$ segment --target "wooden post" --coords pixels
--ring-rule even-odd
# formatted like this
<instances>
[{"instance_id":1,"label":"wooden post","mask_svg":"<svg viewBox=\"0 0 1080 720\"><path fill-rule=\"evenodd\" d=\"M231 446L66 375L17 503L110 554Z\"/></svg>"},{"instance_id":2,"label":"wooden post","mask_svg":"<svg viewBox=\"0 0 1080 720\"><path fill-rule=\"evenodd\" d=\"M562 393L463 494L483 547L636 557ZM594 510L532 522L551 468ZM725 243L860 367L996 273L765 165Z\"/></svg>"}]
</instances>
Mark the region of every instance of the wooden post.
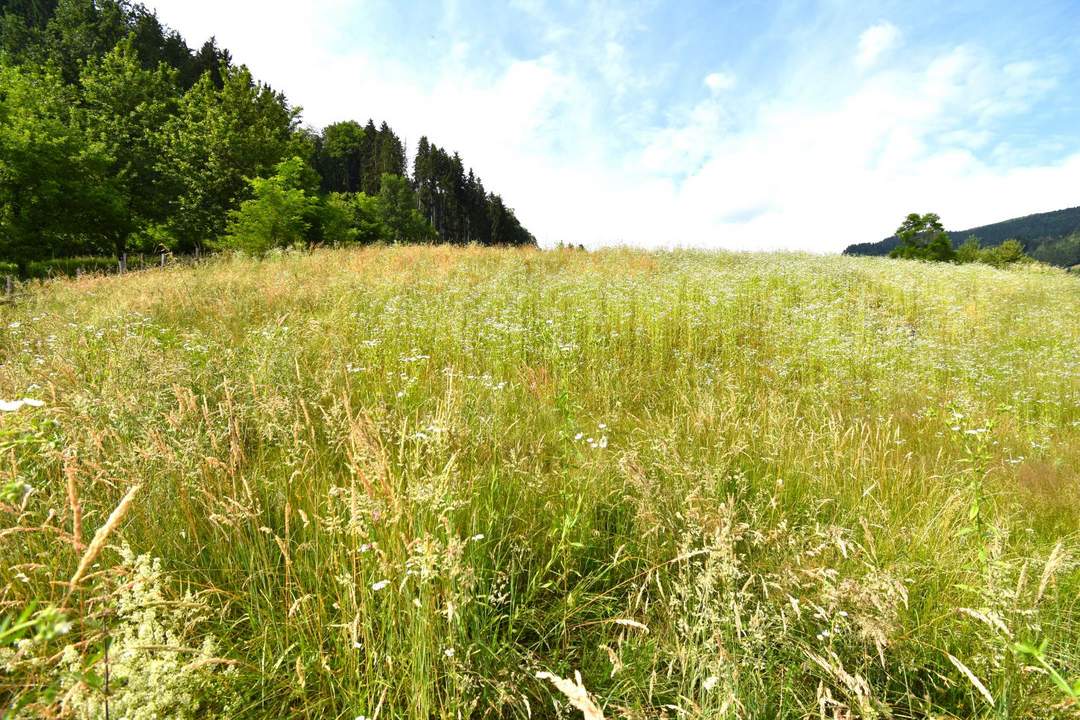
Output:
<instances>
[{"instance_id":1,"label":"wooden post","mask_svg":"<svg viewBox=\"0 0 1080 720\"><path fill-rule=\"evenodd\" d=\"M166 256L164 252L162 252L160 258L160 263L162 268L166 267L165 266L166 260Z\"/></svg>"},{"instance_id":2,"label":"wooden post","mask_svg":"<svg viewBox=\"0 0 1080 720\"><path fill-rule=\"evenodd\" d=\"M6 295L11 295L13 291L13 281L11 275L6 275L5 280Z\"/></svg>"},{"instance_id":3,"label":"wooden post","mask_svg":"<svg viewBox=\"0 0 1080 720\"><path fill-rule=\"evenodd\" d=\"M127 254L126 252L122 254L119 265L120 265L120 273L122 274L127 271Z\"/></svg>"}]
</instances>

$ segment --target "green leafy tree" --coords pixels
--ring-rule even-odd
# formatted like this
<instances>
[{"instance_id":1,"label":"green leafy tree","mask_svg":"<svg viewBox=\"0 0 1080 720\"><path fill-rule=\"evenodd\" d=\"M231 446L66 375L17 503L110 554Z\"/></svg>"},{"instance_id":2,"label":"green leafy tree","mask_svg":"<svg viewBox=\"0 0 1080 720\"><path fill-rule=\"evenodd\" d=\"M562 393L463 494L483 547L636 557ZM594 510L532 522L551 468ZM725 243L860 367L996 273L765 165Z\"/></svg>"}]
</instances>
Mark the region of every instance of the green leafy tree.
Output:
<instances>
[{"instance_id":1,"label":"green leafy tree","mask_svg":"<svg viewBox=\"0 0 1080 720\"><path fill-rule=\"evenodd\" d=\"M117 256L127 251L133 234L165 221L177 187L160 167L159 160L165 148L165 141L160 129L174 112L177 100L177 73L163 64L152 70L143 70L134 47L133 37L129 37L104 56L90 61L82 72L82 120L89 138L103 146L111 161L109 172L120 195L121 211L112 227L101 229L113 239Z\"/></svg>"},{"instance_id":2,"label":"green leafy tree","mask_svg":"<svg viewBox=\"0 0 1080 720\"><path fill-rule=\"evenodd\" d=\"M238 209L231 212L226 236L220 244L225 248L241 250L258 256L274 248L282 248L308 241L308 234L319 208L319 200L309 192L312 171L300 157L294 157L279 163L272 178L250 178L252 198L241 203Z\"/></svg>"},{"instance_id":3,"label":"green leafy tree","mask_svg":"<svg viewBox=\"0 0 1080 720\"><path fill-rule=\"evenodd\" d=\"M321 155L319 164L324 180L323 188L329 191L354 193L360 190L365 132L358 122L349 121L334 124L325 128L322 137Z\"/></svg>"},{"instance_id":4,"label":"green leafy tree","mask_svg":"<svg viewBox=\"0 0 1080 720\"><path fill-rule=\"evenodd\" d=\"M1003 268L1014 264L1031 262L1031 258L1027 256L1023 245L1019 240L1009 239L995 247L985 249L981 261L996 267Z\"/></svg>"},{"instance_id":5,"label":"green leafy tree","mask_svg":"<svg viewBox=\"0 0 1080 720\"><path fill-rule=\"evenodd\" d=\"M979 262L983 252L980 245L978 238L971 234L965 241L956 251L956 260L960 263L970 263Z\"/></svg>"},{"instance_id":6,"label":"green leafy tree","mask_svg":"<svg viewBox=\"0 0 1080 720\"><path fill-rule=\"evenodd\" d=\"M48 58L59 66L66 83L76 83L79 79L81 68L87 61L105 54L129 33L125 4L117 0L59 0L45 31L45 48Z\"/></svg>"},{"instance_id":7,"label":"green leafy tree","mask_svg":"<svg viewBox=\"0 0 1080 720\"><path fill-rule=\"evenodd\" d=\"M335 246L355 242L359 233L356 209L350 196L340 193L331 193L322 199L318 214L318 236L317 241Z\"/></svg>"},{"instance_id":8,"label":"green leafy tree","mask_svg":"<svg viewBox=\"0 0 1080 720\"><path fill-rule=\"evenodd\" d=\"M271 174L275 166L294 151L293 135L297 122L297 111L288 106L283 96L264 85L255 82L247 68L226 68L222 88L218 89L208 73L181 98L177 113L169 119L164 130L167 142L159 167L179 189L169 222L170 232L179 250L188 251L199 245L208 245L223 234L229 215L252 190L247 178L261 177Z\"/></svg>"},{"instance_id":9,"label":"green leafy tree","mask_svg":"<svg viewBox=\"0 0 1080 720\"><path fill-rule=\"evenodd\" d=\"M107 247L99 229L115 226L123 212L122 194L110 173L112 160L103 144L88 137L79 125L72 109L76 100L73 91L55 71L11 67L0 64L0 255L18 264L22 273L30 261L58 256L96 253Z\"/></svg>"},{"instance_id":10,"label":"green leafy tree","mask_svg":"<svg viewBox=\"0 0 1080 720\"><path fill-rule=\"evenodd\" d=\"M934 213L921 214L910 213L895 233L900 243L898 247L890 253L890 257L899 258L949 262L956 260L956 253L938 215Z\"/></svg>"}]
</instances>

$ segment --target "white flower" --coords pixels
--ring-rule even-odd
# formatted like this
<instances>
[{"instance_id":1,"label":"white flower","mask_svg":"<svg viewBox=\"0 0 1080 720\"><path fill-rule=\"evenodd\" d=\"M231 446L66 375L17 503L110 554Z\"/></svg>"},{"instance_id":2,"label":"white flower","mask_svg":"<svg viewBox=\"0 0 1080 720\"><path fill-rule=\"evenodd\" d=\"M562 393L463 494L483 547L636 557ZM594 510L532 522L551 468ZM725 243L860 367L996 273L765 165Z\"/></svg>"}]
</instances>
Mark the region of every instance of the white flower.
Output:
<instances>
[{"instance_id":1,"label":"white flower","mask_svg":"<svg viewBox=\"0 0 1080 720\"><path fill-rule=\"evenodd\" d=\"M451 658L454 657L455 651L453 647L449 647L444 650L444 654L447 658Z\"/></svg>"},{"instance_id":2,"label":"white flower","mask_svg":"<svg viewBox=\"0 0 1080 720\"><path fill-rule=\"evenodd\" d=\"M372 584L371 589L377 592L387 587L390 583L390 580L383 580L379 581Z\"/></svg>"},{"instance_id":3,"label":"white flower","mask_svg":"<svg viewBox=\"0 0 1080 720\"><path fill-rule=\"evenodd\" d=\"M584 437L583 433L580 432L575 435L574 439L575 441L579 441Z\"/></svg>"},{"instance_id":4,"label":"white flower","mask_svg":"<svg viewBox=\"0 0 1080 720\"><path fill-rule=\"evenodd\" d=\"M471 537L472 542L473 541L479 541L484 539L485 537L484 533L479 533Z\"/></svg>"},{"instance_id":5,"label":"white flower","mask_svg":"<svg viewBox=\"0 0 1080 720\"><path fill-rule=\"evenodd\" d=\"M719 680L717 676L713 675L706 678L703 683L703 690L709 691L713 689L716 685Z\"/></svg>"},{"instance_id":6,"label":"white flower","mask_svg":"<svg viewBox=\"0 0 1080 720\"><path fill-rule=\"evenodd\" d=\"M44 401L38 399L28 398L12 401L0 400L0 411L7 412L16 412L24 406L39 408L45 405Z\"/></svg>"}]
</instances>

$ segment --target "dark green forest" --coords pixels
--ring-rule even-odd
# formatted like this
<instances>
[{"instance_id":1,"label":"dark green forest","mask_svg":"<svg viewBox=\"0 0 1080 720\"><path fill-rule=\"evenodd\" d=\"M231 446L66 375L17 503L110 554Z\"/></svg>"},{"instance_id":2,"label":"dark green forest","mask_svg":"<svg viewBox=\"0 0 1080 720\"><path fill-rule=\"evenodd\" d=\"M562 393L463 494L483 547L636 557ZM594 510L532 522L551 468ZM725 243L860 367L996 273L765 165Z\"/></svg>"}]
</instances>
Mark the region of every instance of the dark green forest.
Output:
<instances>
[{"instance_id":1,"label":"dark green forest","mask_svg":"<svg viewBox=\"0 0 1080 720\"><path fill-rule=\"evenodd\" d=\"M946 232L954 249L959 249L973 237L985 248L997 247L1009 240L1016 240L1022 245L1025 253L1035 260L1063 267L1070 267L1080 264L1080 207L1066 209L1026 216L966 230ZM844 254L855 255L887 256L901 246L900 237L894 235L878 242L850 245Z\"/></svg>"},{"instance_id":2,"label":"dark green forest","mask_svg":"<svg viewBox=\"0 0 1080 720\"><path fill-rule=\"evenodd\" d=\"M261 252L279 246L357 242L438 242L504 245L536 244L499 195L490 192L460 157L421 137L411 169L405 145L387 123L345 121L317 130L302 126L300 110L209 39L196 50L142 5L124 0L1 0L0 5L0 260L16 264L24 274L29 264L47 259L166 251L184 254L231 247Z\"/></svg>"}]
</instances>

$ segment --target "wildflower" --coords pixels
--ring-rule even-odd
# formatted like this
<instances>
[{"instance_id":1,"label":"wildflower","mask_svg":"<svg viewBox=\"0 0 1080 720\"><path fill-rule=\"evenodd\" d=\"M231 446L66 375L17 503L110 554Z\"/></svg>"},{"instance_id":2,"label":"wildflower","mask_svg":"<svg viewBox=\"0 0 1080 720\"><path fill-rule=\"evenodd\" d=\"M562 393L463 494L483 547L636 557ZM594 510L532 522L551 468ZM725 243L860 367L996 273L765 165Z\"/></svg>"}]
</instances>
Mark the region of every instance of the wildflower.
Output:
<instances>
[{"instance_id":1,"label":"wildflower","mask_svg":"<svg viewBox=\"0 0 1080 720\"><path fill-rule=\"evenodd\" d=\"M0 400L0 411L7 412L15 412L25 406L37 408L43 407L46 404L41 400L30 398L23 398L23 399L11 401L4 400Z\"/></svg>"},{"instance_id":2,"label":"wildflower","mask_svg":"<svg viewBox=\"0 0 1080 720\"><path fill-rule=\"evenodd\" d=\"M713 675L706 678L703 683L703 689L706 691L711 691L715 687L719 680L717 676Z\"/></svg>"},{"instance_id":3,"label":"wildflower","mask_svg":"<svg viewBox=\"0 0 1080 720\"><path fill-rule=\"evenodd\" d=\"M471 540L475 542L476 541L484 540L485 536L483 533L479 533L471 537Z\"/></svg>"},{"instance_id":4,"label":"wildflower","mask_svg":"<svg viewBox=\"0 0 1080 720\"><path fill-rule=\"evenodd\" d=\"M379 581L372 584L371 589L376 592L380 591L385 588L390 584L389 581L384 579Z\"/></svg>"},{"instance_id":5,"label":"wildflower","mask_svg":"<svg viewBox=\"0 0 1080 720\"><path fill-rule=\"evenodd\" d=\"M448 658L454 657L455 651L453 647L447 647L444 651L444 656Z\"/></svg>"}]
</instances>

